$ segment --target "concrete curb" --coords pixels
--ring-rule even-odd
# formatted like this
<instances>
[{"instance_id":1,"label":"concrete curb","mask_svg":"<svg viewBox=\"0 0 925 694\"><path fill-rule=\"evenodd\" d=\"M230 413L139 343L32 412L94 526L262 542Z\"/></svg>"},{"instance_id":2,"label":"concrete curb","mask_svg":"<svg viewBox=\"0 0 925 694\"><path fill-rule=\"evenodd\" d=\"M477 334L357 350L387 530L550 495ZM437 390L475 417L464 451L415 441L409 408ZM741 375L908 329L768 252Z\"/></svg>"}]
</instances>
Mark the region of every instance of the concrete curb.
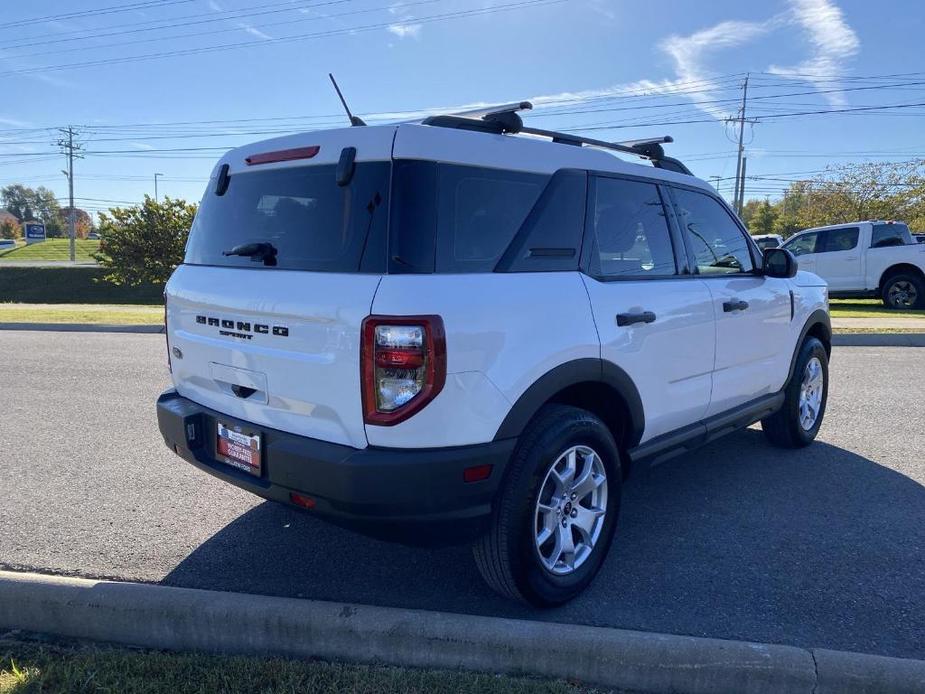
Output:
<instances>
[{"instance_id":1,"label":"concrete curb","mask_svg":"<svg viewBox=\"0 0 925 694\"><path fill-rule=\"evenodd\" d=\"M915 347L925 347L925 333L841 333L835 332L832 337L832 345L837 346L892 346Z\"/></svg>"},{"instance_id":2,"label":"concrete curb","mask_svg":"<svg viewBox=\"0 0 925 694\"><path fill-rule=\"evenodd\" d=\"M640 692L782 694L820 692L922 692L925 688L925 662L783 646L636 632L615 629L335 603L0 571L0 627L159 649L288 656L433 668L471 670L551 677Z\"/></svg>"},{"instance_id":3,"label":"concrete curb","mask_svg":"<svg viewBox=\"0 0 925 694\"><path fill-rule=\"evenodd\" d=\"M63 323L0 323L0 330L31 331L74 332L119 333L152 334L164 333L164 326L160 324L140 325L119 325L97 324Z\"/></svg>"}]
</instances>

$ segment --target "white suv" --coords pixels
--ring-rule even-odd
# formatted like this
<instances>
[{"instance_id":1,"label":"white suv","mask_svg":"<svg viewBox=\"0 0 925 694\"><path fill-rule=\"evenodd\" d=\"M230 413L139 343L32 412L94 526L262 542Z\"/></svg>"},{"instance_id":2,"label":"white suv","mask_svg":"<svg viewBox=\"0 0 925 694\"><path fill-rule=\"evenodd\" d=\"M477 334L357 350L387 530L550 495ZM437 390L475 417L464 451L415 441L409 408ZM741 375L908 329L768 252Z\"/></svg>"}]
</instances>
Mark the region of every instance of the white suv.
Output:
<instances>
[{"instance_id":1,"label":"white suv","mask_svg":"<svg viewBox=\"0 0 925 694\"><path fill-rule=\"evenodd\" d=\"M480 573L497 592L538 605L562 604L587 587L605 558L617 522L622 481L632 466L665 459L759 420L773 444L792 447L810 444L820 427L826 405L830 332L825 282L797 269L793 256L780 248L760 253L741 224L708 184L693 177L656 142L606 143L525 127L516 111L522 104L485 113L434 117L419 123L315 132L270 140L230 151L216 166L193 226L183 262L165 291L168 349L175 387L157 400L159 426L168 446L188 462L229 483L371 535L411 543L472 542ZM612 151L649 158L655 168L619 159Z\"/></svg>"}]
</instances>

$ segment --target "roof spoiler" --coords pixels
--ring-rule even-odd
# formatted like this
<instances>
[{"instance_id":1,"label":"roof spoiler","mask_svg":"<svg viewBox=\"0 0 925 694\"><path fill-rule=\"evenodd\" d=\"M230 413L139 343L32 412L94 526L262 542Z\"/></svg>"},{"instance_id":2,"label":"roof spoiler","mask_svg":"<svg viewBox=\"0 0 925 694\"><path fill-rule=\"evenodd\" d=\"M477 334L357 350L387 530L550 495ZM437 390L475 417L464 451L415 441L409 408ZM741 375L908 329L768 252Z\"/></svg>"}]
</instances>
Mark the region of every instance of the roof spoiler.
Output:
<instances>
[{"instance_id":1,"label":"roof spoiler","mask_svg":"<svg viewBox=\"0 0 925 694\"><path fill-rule=\"evenodd\" d=\"M655 167L688 175L694 175L680 160L666 156L662 145L673 142L672 136L663 136L619 142L609 142L567 133L524 126L519 112L532 109L532 104L526 101L471 110L451 114L430 116L422 121L423 125L467 130L497 134L525 134L548 138L559 144L597 147L634 155L650 160Z\"/></svg>"}]
</instances>

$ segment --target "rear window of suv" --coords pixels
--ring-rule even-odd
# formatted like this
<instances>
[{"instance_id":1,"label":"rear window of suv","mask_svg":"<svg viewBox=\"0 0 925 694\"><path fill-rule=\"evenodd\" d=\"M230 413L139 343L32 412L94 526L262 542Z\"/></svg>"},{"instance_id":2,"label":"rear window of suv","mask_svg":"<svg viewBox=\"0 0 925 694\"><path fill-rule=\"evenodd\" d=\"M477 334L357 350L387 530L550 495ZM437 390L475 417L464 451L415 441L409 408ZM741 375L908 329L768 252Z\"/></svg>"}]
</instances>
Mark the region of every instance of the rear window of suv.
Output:
<instances>
[{"instance_id":1,"label":"rear window of suv","mask_svg":"<svg viewBox=\"0 0 925 694\"><path fill-rule=\"evenodd\" d=\"M226 193L216 195L214 179L209 185L193 224L186 250L185 264L264 268L264 262L241 256L227 256L223 253L243 244L270 243L277 251L275 267L279 269L338 272L382 272L385 267L385 238L388 221L388 202L390 179L390 162L357 163L352 181L346 186L337 186L334 165L280 168L240 172L231 175Z\"/></svg>"}]
</instances>

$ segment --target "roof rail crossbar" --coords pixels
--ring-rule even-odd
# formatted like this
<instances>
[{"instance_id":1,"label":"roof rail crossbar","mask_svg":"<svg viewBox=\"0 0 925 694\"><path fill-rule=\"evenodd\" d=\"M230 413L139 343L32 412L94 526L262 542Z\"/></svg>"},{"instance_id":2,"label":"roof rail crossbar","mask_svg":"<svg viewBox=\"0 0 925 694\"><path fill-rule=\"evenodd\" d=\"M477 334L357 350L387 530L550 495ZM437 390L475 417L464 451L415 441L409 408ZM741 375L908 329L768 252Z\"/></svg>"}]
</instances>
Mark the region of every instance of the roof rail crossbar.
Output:
<instances>
[{"instance_id":1,"label":"roof rail crossbar","mask_svg":"<svg viewBox=\"0 0 925 694\"><path fill-rule=\"evenodd\" d=\"M662 136L618 142L609 142L573 134L524 126L518 111L533 109L530 101L519 102L464 111L452 114L431 116L422 121L423 125L471 130L499 134L516 134L520 133L549 138L555 143L577 146L592 146L630 154L650 160L655 167L680 173L692 175L691 171L679 160L666 156L662 144L674 142L671 136Z\"/></svg>"}]
</instances>

